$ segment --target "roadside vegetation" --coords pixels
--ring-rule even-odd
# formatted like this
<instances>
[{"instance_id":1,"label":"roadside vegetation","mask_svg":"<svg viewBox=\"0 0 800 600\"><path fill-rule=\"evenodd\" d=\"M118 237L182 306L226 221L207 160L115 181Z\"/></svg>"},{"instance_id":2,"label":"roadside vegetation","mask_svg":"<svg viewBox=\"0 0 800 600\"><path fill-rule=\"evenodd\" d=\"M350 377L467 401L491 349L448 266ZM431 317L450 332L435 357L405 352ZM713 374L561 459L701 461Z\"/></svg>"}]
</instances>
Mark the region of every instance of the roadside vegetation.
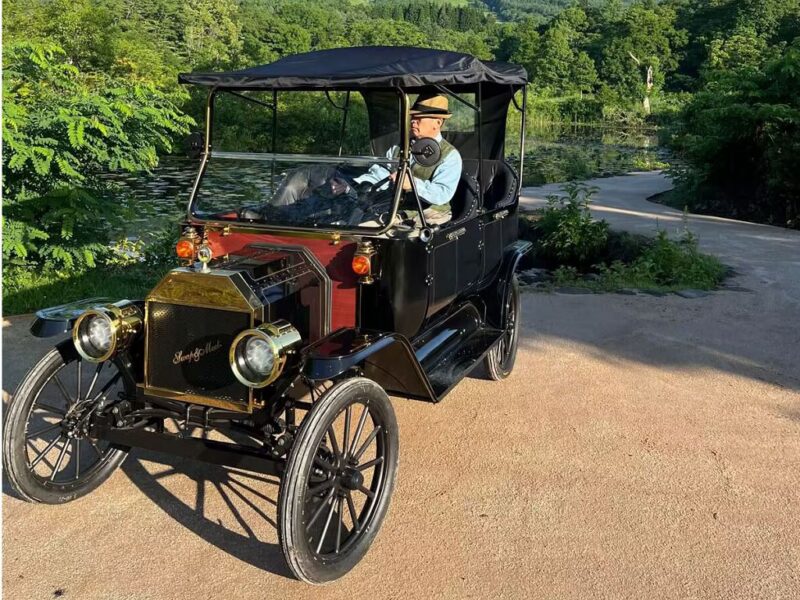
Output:
<instances>
[{"instance_id":1,"label":"roadside vegetation","mask_svg":"<svg viewBox=\"0 0 800 600\"><path fill-rule=\"evenodd\" d=\"M800 103L800 0L400 0L19 0L7 4L3 28L3 248L6 313L84 295L78 287L61 285L65 280L91 281L93 269L110 278L128 268L115 263L123 224L133 208L125 191L104 176L111 172L141 173L154 168L162 156L181 151L187 135L202 120L204 93L177 85L178 72L233 69L269 62L290 54L343 46L408 45L466 52L483 59L509 61L524 65L529 75L527 129L550 124L590 124L611 131L656 133L676 160L646 145L533 143L526 146L526 185L667 167L679 182L672 201L682 208L800 228ZM310 114L301 102L280 100L284 123L319 122L313 136L290 130L279 132L288 150L327 143L326 134L338 135L338 127L326 126L336 115ZM264 141L258 119L241 108L218 111L223 124L231 124L225 143ZM521 129L517 112L509 112L509 149ZM46 287L55 293L36 300L37 291ZM18 305L12 297L31 299Z\"/></svg>"},{"instance_id":2,"label":"roadside vegetation","mask_svg":"<svg viewBox=\"0 0 800 600\"><path fill-rule=\"evenodd\" d=\"M711 290L717 287L726 276L727 270L716 258L699 251L696 238L686 228L675 237L670 237L663 229L653 238L610 230L607 221L593 219L589 209L591 198L597 189L576 183L564 185L564 195L551 195L544 210L522 217L521 236L535 243L533 252L522 269L544 269L547 273L537 276L539 287L550 289L557 287L578 287L596 291L638 290L656 292L666 292L691 289L696 290Z\"/></svg>"}]
</instances>

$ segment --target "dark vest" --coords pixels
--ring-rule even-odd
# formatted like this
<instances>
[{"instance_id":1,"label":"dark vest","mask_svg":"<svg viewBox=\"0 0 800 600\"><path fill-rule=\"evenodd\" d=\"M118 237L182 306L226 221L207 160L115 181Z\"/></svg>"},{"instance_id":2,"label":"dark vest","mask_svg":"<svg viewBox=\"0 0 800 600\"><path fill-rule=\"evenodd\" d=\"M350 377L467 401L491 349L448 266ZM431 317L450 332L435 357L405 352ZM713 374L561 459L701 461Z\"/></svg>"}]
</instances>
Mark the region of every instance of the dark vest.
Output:
<instances>
[{"instance_id":1,"label":"dark vest","mask_svg":"<svg viewBox=\"0 0 800 600\"><path fill-rule=\"evenodd\" d=\"M439 159L436 163L430 166L424 166L420 165L415 162L411 167L411 172L414 177L421 180L430 181L435 171L442 163L451 152L455 151L455 147L444 138L439 142L441 151ZM440 205L431 204L428 208L439 211L446 212L451 210L450 202ZM399 153L399 147L395 152L395 158Z\"/></svg>"}]
</instances>

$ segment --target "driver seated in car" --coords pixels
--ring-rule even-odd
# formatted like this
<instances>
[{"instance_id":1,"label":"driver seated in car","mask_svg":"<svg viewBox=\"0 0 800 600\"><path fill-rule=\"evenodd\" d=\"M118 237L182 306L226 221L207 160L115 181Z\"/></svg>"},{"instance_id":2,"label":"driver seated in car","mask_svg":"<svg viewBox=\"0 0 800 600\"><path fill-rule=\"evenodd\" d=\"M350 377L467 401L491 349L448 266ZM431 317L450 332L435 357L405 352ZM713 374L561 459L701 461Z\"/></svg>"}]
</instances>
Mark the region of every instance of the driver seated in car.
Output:
<instances>
[{"instance_id":1,"label":"driver seated in car","mask_svg":"<svg viewBox=\"0 0 800 600\"><path fill-rule=\"evenodd\" d=\"M429 205L424 211L425 219L428 224L435 225L448 222L452 216L450 202L455 193L462 172L462 159L457 149L442 137L441 131L445 120L452 116L448 108L448 98L443 95L421 95L410 110L412 139L434 138L440 145L440 157L434 165L426 166L417 163L412 155L410 159L410 169L417 192L422 200ZM275 206L293 206L299 201L313 198L316 194L322 200L326 201L335 196L348 195L354 196L358 194L339 174L335 166L311 165L294 170L280 185L271 204ZM386 183L379 186L378 190L385 190L397 177L397 172L391 172L383 166L375 164L364 174L352 180L359 189L389 179ZM385 153L387 158L396 159L401 149L396 144ZM411 183L407 174L403 186L403 191L412 191ZM413 218L418 214L408 210L408 218ZM360 225L375 225L371 220Z\"/></svg>"},{"instance_id":2,"label":"driver seated in car","mask_svg":"<svg viewBox=\"0 0 800 600\"><path fill-rule=\"evenodd\" d=\"M448 222L452 216L450 201L454 195L462 172L462 159L457 149L442 137L441 131L445 121L453 115L449 111L447 96L441 95L421 95L410 110L412 139L428 137L437 140L442 151L439 160L431 166L424 166L416 163L413 156L410 159L410 168L419 197L430 206L423 211L428 224L440 224ZM376 183L389 177L390 181L396 181L397 172L390 172L382 165L373 165L368 172L354 179L356 183ZM335 178L331 183L331 188L334 193L345 193L349 187L345 182ZM386 154L387 158L396 158L399 153L399 146L393 146ZM411 183L407 174L403 185L403 191L411 191Z\"/></svg>"}]
</instances>

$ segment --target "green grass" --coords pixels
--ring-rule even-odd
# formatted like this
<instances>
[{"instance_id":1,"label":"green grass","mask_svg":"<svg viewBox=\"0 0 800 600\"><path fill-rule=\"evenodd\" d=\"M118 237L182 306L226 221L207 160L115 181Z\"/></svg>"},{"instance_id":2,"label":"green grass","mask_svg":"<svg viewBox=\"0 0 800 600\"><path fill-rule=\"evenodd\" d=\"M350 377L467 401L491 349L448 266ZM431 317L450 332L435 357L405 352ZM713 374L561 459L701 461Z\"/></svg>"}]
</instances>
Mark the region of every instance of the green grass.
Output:
<instances>
[{"instance_id":1,"label":"green grass","mask_svg":"<svg viewBox=\"0 0 800 600\"><path fill-rule=\"evenodd\" d=\"M715 257L706 255L687 256L684 262L685 270L678 268L674 270L657 272L652 265L647 264L651 259L646 252L646 256L632 264L626 264L620 261L598 268L591 278L571 267L560 267L553 273L553 287L567 286L584 288L599 292L613 292L625 289L634 289L653 292L673 292L686 289L707 290L716 289L726 276L727 270Z\"/></svg>"},{"instance_id":2,"label":"green grass","mask_svg":"<svg viewBox=\"0 0 800 600\"><path fill-rule=\"evenodd\" d=\"M147 293L173 265L153 266L142 264L116 268L102 267L70 275L63 275L53 272L40 272L15 268L5 268L3 275L3 314L7 316L33 312L39 309L54 306L88 297L107 297L113 300L143 298Z\"/></svg>"}]
</instances>

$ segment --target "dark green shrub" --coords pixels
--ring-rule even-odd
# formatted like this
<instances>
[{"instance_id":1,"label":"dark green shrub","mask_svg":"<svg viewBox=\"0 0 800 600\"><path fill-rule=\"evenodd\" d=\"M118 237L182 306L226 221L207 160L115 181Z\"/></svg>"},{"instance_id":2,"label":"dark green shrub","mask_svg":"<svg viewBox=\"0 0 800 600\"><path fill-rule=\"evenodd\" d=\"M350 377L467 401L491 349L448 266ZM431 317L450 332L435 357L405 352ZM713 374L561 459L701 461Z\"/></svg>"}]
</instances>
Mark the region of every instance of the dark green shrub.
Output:
<instances>
[{"instance_id":1,"label":"dark green shrub","mask_svg":"<svg viewBox=\"0 0 800 600\"><path fill-rule=\"evenodd\" d=\"M708 290L716 287L725 278L726 268L714 257L701 253L698 248L696 238L687 231L679 240L671 240L664 231L660 231L655 239L651 240L643 246L640 255L630 262L617 259L611 262L595 265L599 278L593 282L599 288L609 290L618 289L624 287L646 289L666 289L670 290L691 288Z\"/></svg>"},{"instance_id":2,"label":"dark green shrub","mask_svg":"<svg viewBox=\"0 0 800 600\"><path fill-rule=\"evenodd\" d=\"M686 161L686 167L673 171L679 184L678 191L691 210L800 228L800 37L791 46L766 49L764 55L748 63L707 70L702 88L687 105L675 130L672 143Z\"/></svg>"},{"instance_id":3,"label":"dark green shrub","mask_svg":"<svg viewBox=\"0 0 800 600\"><path fill-rule=\"evenodd\" d=\"M609 231L607 222L593 220L588 207L591 197L598 189L579 183L567 183L563 187L567 197L550 196L542 217L537 226L540 236L537 252L540 258L552 264L567 265L579 268L585 268L595 263L605 247L608 239Z\"/></svg>"}]
</instances>

